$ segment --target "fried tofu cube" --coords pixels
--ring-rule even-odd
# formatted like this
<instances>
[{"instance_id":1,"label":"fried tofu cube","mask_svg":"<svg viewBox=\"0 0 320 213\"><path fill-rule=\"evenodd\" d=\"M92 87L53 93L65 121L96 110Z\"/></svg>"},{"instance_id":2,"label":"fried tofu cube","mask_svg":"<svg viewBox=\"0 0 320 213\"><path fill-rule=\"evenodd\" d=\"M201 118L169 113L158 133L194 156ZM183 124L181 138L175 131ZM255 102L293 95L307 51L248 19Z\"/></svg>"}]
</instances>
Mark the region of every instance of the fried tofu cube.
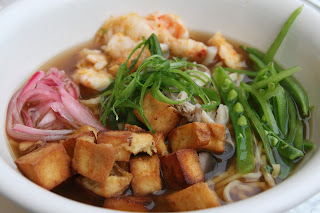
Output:
<instances>
[{"instance_id":1,"label":"fried tofu cube","mask_svg":"<svg viewBox=\"0 0 320 213\"><path fill-rule=\"evenodd\" d=\"M70 166L71 160L64 148L62 144L54 143L49 143L32 152L17 159L15 162L22 174L35 183L44 188L50 190L57 186L71 176L71 171Z\"/></svg>"},{"instance_id":2,"label":"fried tofu cube","mask_svg":"<svg viewBox=\"0 0 320 213\"><path fill-rule=\"evenodd\" d=\"M216 207L221 205L215 192L210 189L206 183L200 182L199 182L187 188L169 195L166 198L166 200L169 205L173 210L174 211L187 211L198 210L208 208Z\"/></svg>"},{"instance_id":3,"label":"fried tofu cube","mask_svg":"<svg viewBox=\"0 0 320 213\"><path fill-rule=\"evenodd\" d=\"M152 96L150 92L145 95L145 96L143 100L143 108L146 118L154 130L155 132L162 133L166 136L170 133L170 131L176 127L180 122L182 117L176 108L169 104L161 102L156 99ZM139 120L145 124L142 118L136 110L134 110L134 114L136 115Z\"/></svg>"},{"instance_id":4,"label":"fried tofu cube","mask_svg":"<svg viewBox=\"0 0 320 213\"><path fill-rule=\"evenodd\" d=\"M133 177L132 183L131 183L134 196L144 196L158 191L161 190L162 186L160 174L160 164L158 155L154 154L156 155L150 156L137 156L131 159L130 164L130 170Z\"/></svg>"},{"instance_id":5,"label":"fried tofu cube","mask_svg":"<svg viewBox=\"0 0 320 213\"><path fill-rule=\"evenodd\" d=\"M80 174L91 179L101 183L104 183L106 179L109 175L113 166L115 161L114 150L111 144L96 144L89 142L85 140L80 140L76 142L74 152L74 156L72 160L72 167Z\"/></svg>"},{"instance_id":6,"label":"fried tofu cube","mask_svg":"<svg viewBox=\"0 0 320 213\"><path fill-rule=\"evenodd\" d=\"M147 131L145 130L140 127L135 125L125 124L125 130L136 133L144 133Z\"/></svg>"},{"instance_id":7,"label":"fried tofu cube","mask_svg":"<svg viewBox=\"0 0 320 213\"><path fill-rule=\"evenodd\" d=\"M199 160L197 153L194 149L182 149L168 155L163 156L160 160L161 164L161 167L165 181L168 187L174 189L180 189L185 188L193 184L204 181L204 176Z\"/></svg>"},{"instance_id":8,"label":"fried tofu cube","mask_svg":"<svg viewBox=\"0 0 320 213\"><path fill-rule=\"evenodd\" d=\"M223 153L225 149L225 126L220 124L214 123L207 123L193 122L176 128L172 131L168 137L169 141L169 144L171 148L172 152L182 149L188 149L207 150L217 154Z\"/></svg>"},{"instance_id":9,"label":"fried tofu cube","mask_svg":"<svg viewBox=\"0 0 320 213\"><path fill-rule=\"evenodd\" d=\"M132 133L128 131L100 131L98 134L97 139L97 143L100 144L110 144L113 146L115 154L115 160L118 161L129 161L131 156L131 152L126 149L125 147L129 146L129 142L131 137L132 137Z\"/></svg>"},{"instance_id":10,"label":"fried tofu cube","mask_svg":"<svg viewBox=\"0 0 320 213\"><path fill-rule=\"evenodd\" d=\"M155 143L153 135L150 133L132 133L132 137L130 139L130 145L126 147L127 150L131 152L135 155L141 152L144 152L149 154L150 156L157 151L156 150Z\"/></svg>"},{"instance_id":11,"label":"fried tofu cube","mask_svg":"<svg viewBox=\"0 0 320 213\"><path fill-rule=\"evenodd\" d=\"M87 125L83 125L85 126L82 126L75 131L71 136L71 137L75 137L81 134L82 133L86 132L90 132L90 131L94 132L95 136L97 136L97 131L98 133L97 129L96 129L93 127Z\"/></svg>"},{"instance_id":12,"label":"fried tofu cube","mask_svg":"<svg viewBox=\"0 0 320 213\"><path fill-rule=\"evenodd\" d=\"M79 177L77 180L78 184L79 183L85 188L91 191L100 196L107 198L120 196L129 186L132 180L133 175L125 171L121 168L115 163L110 175L106 179L104 183L100 183L85 177Z\"/></svg>"},{"instance_id":13,"label":"fried tofu cube","mask_svg":"<svg viewBox=\"0 0 320 213\"><path fill-rule=\"evenodd\" d=\"M167 145L165 143L165 138L163 134L161 133L157 133L153 135L154 140L156 149L157 150L157 154L161 157L165 155L169 154Z\"/></svg>"},{"instance_id":14,"label":"fried tofu cube","mask_svg":"<svg viewBox=\"0 0 320 213\"><path fill-rule=\"evenodd\" d=\"M104 207L107 208L112 209L125 211L140 212L149 212L149 211L148 207L153 203L152 199L148 197L140 197L126 196L128 197L124 197L110 198L106 199L104 203Z\"/></svg>"},{"instance_id":15,"label":"fried tofu cube","mask_svg":"<svg viewBox=\"0 0 320 213\"><path fill-rule=\"evenodd\" d=\"M104 132L98 132L98 144L110 144L114 147L115 151L115 155L116 161L129 161L132 152L135 155L141 152L145 152L151 155L156 151L153 135L149 133L137 133L126 131L108 131Z\"/></svg>"},{"instance_id":16,"label":"fried tofu cube","mask_svg":"<svg viewBox=\"0 0 320 213\"><path fill-rule=\"evenodd\" d=\"M97 142L96 141L95 133L92 131L87 131L89 132L84 132L80 133L75 136L72 136L67 139L63 141L62 140L62 144L66 150L71 159L73 158L74 154L74 149L77 141L84 140L93 143Z\"/></svg>"},{"instance_id":17,"label":"fried tofu cube","mask_svg":"<svg viewBox=\"0 0 320 213\"><path fill-rule=\"evenodd\" d=\"M26 141L20 142L18 148L19 146L19 152L23 155L27 154L37 149L41 146L45 144L44 142L39 140L40 141L34 142L36 141Z\"/></svg>"}]
</instances>

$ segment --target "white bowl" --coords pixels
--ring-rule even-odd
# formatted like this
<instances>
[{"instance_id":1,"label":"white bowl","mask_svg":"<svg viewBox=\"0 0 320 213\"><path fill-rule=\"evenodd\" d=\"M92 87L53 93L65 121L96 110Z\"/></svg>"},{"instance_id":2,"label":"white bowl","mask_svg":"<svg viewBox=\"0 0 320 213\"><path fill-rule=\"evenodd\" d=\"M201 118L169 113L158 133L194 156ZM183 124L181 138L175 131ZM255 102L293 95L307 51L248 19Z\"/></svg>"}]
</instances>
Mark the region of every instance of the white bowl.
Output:
<instances>
[{"instance_id":1,"label":"white bowl","mask_svg":"<svg viewBox=\"0 0 320 213\"><path fill-rule=\"evenodd\" d=\"M287 17L302 3L298 1L286 0L241 0L235 1L231 0L217 1L209 0L205 1L165 0L140 0L136 1L122 0L115 1L99 0L90 1L82 0L54 1L28 0L18 2L0 12L0 63L1 67L0 90L0 119L2 123L0 134L0 192L7 197L22 206L34 212L112 212L108 210L91 206L70 200L45 190L30 181L20 174L14 163L6 137L4 125L7 105L11 96L28 78L39 66L52 57L67 49L92 38L99 27L111 14L124 14L130 12L137 12L141 14L157 11L173 12L182 16L189 28L213 33L220 29L227 36L265 51L277 34ZM276 60L286 67L300 65L305 69L296 75L300 82L304 85L310 96L311 104L316 106L314 111L312 139L319 146L320 131L316 131L320 124L319 114L320 99L318 95L320 75L320 14L315 9L305 5L304 10L294 24L277 55ZM317 147L288 179L274 188L246 200L240 201L226 206L215 208L213 212L281 212L298 204L320 190L320 153ZM208 212L214 209L207 209L202 212Z\"/></svg>"}]
</instances>

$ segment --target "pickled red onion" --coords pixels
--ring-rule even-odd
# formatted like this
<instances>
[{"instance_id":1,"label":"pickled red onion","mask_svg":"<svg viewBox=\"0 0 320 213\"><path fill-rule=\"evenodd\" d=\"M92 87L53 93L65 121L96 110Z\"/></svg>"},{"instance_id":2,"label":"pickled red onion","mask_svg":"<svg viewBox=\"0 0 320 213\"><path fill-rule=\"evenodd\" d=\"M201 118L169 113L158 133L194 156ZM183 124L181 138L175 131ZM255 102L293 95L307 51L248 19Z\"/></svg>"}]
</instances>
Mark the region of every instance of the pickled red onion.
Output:
<instances>
[{"instance_id":1,"label":"pickled red onion","mask_svg":"<svg viewBox=\"0 0 320 213\"><path fill-rule=\"evenodd\" d=\"M66 75L64 71L60 71L56 68L51 68L47 74L42 71L37 71L30 79L25 86L25 87L15 93L11 99L8 106L6 127L8 135L16 139L34 141L41 140L48 141L65 139L78 128L82 125L89 125L98 129L99 130L105 130L105 129L87 108L81 104L80 104L78 100L80 93L79 87Z\"/></svg>"}]
</instances>

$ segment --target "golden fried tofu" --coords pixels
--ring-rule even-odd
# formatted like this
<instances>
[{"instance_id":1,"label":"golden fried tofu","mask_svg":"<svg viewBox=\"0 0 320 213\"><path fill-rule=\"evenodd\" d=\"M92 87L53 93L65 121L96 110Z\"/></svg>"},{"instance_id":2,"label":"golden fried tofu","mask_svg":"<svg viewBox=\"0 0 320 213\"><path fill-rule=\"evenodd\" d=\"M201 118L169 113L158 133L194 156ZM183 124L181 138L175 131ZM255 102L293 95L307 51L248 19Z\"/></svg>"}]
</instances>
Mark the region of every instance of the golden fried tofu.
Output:
<instances>
[{"instance_id":1,"label":"golden fried tofu","mask_svg":"<svg viewBox=\"0 0 320 213\"><path fill-rule=\"evenodd\" d=\"M128 161L130 160L131 152L127 151L125 147L129 145L130 138L132 137L132 133L128 131L100 131L98 134L97 139L97 143L100 144L110 144L113 146L115 155L115 160L118 161Z\"/></svg>"},{"instance_id":2,"label":"golden fried tofu","mask_svg":"<svg viewBox=\"0 0 320 213\"><path fill-rule=\"evenodd\" d=\"M103 132L98 132L98 144L110 144L114 147L115 151L115 155L116 161L129 161L132 152L135 155L141 152L145 152L151 155L156 151L153 135L149 133L136 133L128 131L107 131Z\"/></svg>"},{"instance_id":3,"label":"golden fried tofu","mask_svg":"<svg viewBox=\"0 0 320 213\"><path fill-rule=\"evenodd\" d=\"M107 208L112 209L125 211L140 212L147 212L149 211L148 207L153 203L152 199L148 197L140 197L126 196L128 197L124 197L110 198L106 199L104 203L104 207Z\"/></svg>"},{"instance_id":4,"label":"golden fried tofu","mask_svg":"<svg viewBox=\"0 0 320 213\"><path fill-rule=\"evenodd\" d=\"M161 190L162 186L160 174L160 165L159 158L157 154L156 154L152 156L136 156L130 160L130 170L133 177L132 184L131 182L132 189L134 196L144 196L148 194L156 192L160 190Z\"/></svg>"},{"instance_id":5,"label":"golden fried tofu","mask_svg":"<svg viewBox=\"0 0 320 213\"><path fill-rule=\"evenodd\" d=\"M115 163L110 175L106 179L104 183L100 183L85 177L79 177L77 180L78 184L79 183L85 188L93 192L98 195L106 198L115 197L116 197L122 194L129 186L131 182L132 178L132 174L129 173L125 171L121 168Z\"/></svg>"},{"instance_id":6,"label":"golden fried tofu","mask_svg":"<svg viewBox=\"0 0 320 213\"><path fill-rule=\"evenodd\" d=\"M143 100L143 109L146 117L148 121L154 130L155 132L162 133L166 136L168 135L170 131L176 127L180 122L182 117L176 108L169 104L161 102L157 100L152 96L150 92L145 95L145 96ZM134 113L140 121L144 123L143 119L142 118L136 110L134 110Z\"/></svg>"},{"instance_id":7,"label":"golden fried tofu","mask_svg":"<svg viewBox=\"0 0 320 213\"><path fill-rule=\"evenodd\" d=\"M221 34L221 32L217 32L208 42L209 45L212 46L217 46L218 48L218 54L221 59L228 67L233 68L242 68L244 64L242 63L243 59L242 60L242 55L238 54L231 44L228 42L226 40Z\"/></svg>"},{"instance_id":8,"label":"golden fried tofu","mask_svg":"<svg viewBox=\"0 0 320 213\"><path fill-rule=\"evenodd\" d=\"M44 142L39 140L40 141L26 141L20 142L18 148L19 148L19 152L23 155L27 154L35 150L41 146L45 144Z\"/></svg>"},{"instance_id":9,"label":"golden fried tofu","mask_svg":"<svg viewBox=\"0 0 320 213\"><path fill-rule=\"evenodd\" d=\"M198 210L208 208L216 207L221 205L215 192L210 189L206 183L200 182L199 182L187 188L169 195L166 198L166 200L169 205L173 210L174 211L187 211Z\"/></svg>"},{"instance_id":10,"label":"golden fried tofu","mask_svg":"<svg viewBox=\"0 0 320 213\"><path fill-rule=\"evenodd\" d=\"M144 133L147 131L145 130L140 127L135 125L125 124L125 130L136 133Z\"/></svg>"},{"instance_id":11,"label":"golden fried tofu","mask_svg":"<svg viewBox=\"0 0 320 213\"><path fill-rule=\"evenodd\" d=\"M104 183L106 179L109 175L113 166L115 161L114 150L111 144L97 144L91 143L85 140L80 140L76 142L74 152L74 156L72 160L72 167L80 174L86 177L101 183Z\"/></svg>"},{"instance_id":12,"label":"golden fried tofu","mask_svg":"<svg viewBox=\"0 0 320 213\"><path fill-rule=\"evenodd\" d=\"M152 155L157 152L156 150L154 138L152 134L150 133L132 133L132 136L130 140L130 145L126 147L126 149L135 155L141 152L147 153L150 155Z\"/></svg>"},{"instance_id":13,"label":"golden fried tofu","mask_svg":"<svg viewBox=\"0 0 320 213\"><path fill-rule=\"evenodd\" d=\"M90 132L90 131L94 132L95 136L97 136L97 131L98 133L97 129L96 129L93 127L87 125L83 125L85 126L82 126L75 131L71 136L71 137L75 137L84 132Z\"/></svg>"},{"instance_id":14,"label":"golden fried tofu","mask_svg":"<svg viewBox=\"0 0 320 213\"><path fill-rule=\"evenodd\" d=\"M161 168L163 173L164 179L168 187L174 189L180 189L185 188L193 184L204 181L204 176L199 160L196 150L192 149L182 149L168 155L163 156L160 160L161 164Z\"/></svg>"},{"instance_id":15,"label":"golden fried tofu","mask_svg":"<svg viewBox=\"0 0 320 213\"><path fill-rule=\"evenodd\" d=\"M32 181L44 188L50 190L57 186L71 176L71 172L70 165L71 160L64 148L62 144L54 143L47 143L47 144L39 148L32 152L17 159L15 162L22 174Z\"/></svg>"},{"instance_id":16,"label":"golden fried tofu","mask_svg":"<svg viewBox=\"0 0 320 213\"><path fill-rule=\"evenodd\" d=\"M194 122L179 127L172 130L168 137L169 141L169 144L171 148L172 152L182 149L188 149L207 150L217 154L223 153L225 149L225 126L220 124L214 123L206 123Z\"/></svg>"},{"instance_id":17,"label":"golden fried tofu","mask_svg":"<svg viewBox=\"0 0 320 213\"><path fill-rule=\"evenodd\" d=\"M169 154L167 145L165 143L165 138L163 134L161 133L157 133L153 135L154 140L156 149L157 150L157 154L161 157L165 155Z\"/></svg>"},{"instance_id":18,"label":"golden fried tofu","mask_svg":"<svg viewBox=\"0 0 320 213\"><path fill-rule=\"evenodd\" d=\"M62 144L66 150L71 159L73 158L74 154L74 149L77 141L83 140L87 141L91 143L95 143L96 141L96 137L94 132L93 131L89 131L87 132L83 132L78 134L74 136L72 136L67 139L63 141L62 140Z\"/></svg>"}]
</instances>

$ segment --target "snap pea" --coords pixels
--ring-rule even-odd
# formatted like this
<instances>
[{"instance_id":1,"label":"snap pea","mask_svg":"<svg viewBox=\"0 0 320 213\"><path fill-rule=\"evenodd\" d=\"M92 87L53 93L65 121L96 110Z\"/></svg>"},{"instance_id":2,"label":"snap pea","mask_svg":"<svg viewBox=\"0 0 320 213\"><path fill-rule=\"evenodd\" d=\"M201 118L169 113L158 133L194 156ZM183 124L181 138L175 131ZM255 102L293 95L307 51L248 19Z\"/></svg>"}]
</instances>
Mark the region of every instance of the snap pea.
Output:
<instances>
[{"instance_id":1,"label":"snap pea","mask_svg":"<svg viewBox=\"0 0 320 213\"><path fill-rule=\"evenodd\" d=\"M301 12L303 8L303 5L301 6L295 10L287 20L276 38L269 48L268 50L262 59L264 63L268 63L272 61L276 53L285 37L291 26L295 20L296 18Z\"/></svg>"},{"instance_id":2,"label":"snap pea","mask_svg":"<svg viewBox=\"0 0 320 213\"><path fill-rule=\"evenodd\" d=\"M229 72L235 73L244 74L248 76L257 76L258 73L253 71L243 70L239 69L227 68L222 68L225 70Z\"/></svg>"},{"instance_id":3,"label":"snap pea","mask_svg":"<svg viewBox=\"0 0 320 213\"><path fill-rule=\"evenodd\" d=\"M257 117L255 113L251 108L248 102L246 97L246 93L245 89L241 86L240 85L239 94L239 99L247 115L253 126L254 126L260 137L266 153L268 159L270 163L271 164L275 164L276 162L273 155L272 150L270 146L269 140L263 127L262 124Z\"/></svg>"},{"instance_id":4,"label":"snap pea","mask_svg":"<svg viewBox=\"0 0 320 213\"><path fill-rule=\"evenodd\" d=\"M293 143L294 147L295 147L300 150L303 150L303 124L301 120L297 119L296 128L296 133Z\"/></svg>"},{"instance_id":5,"label":"snap pea","mask_svg":"<svg viewBox=\"0 0 320 213\"><path fill-rule=\"evenodd\" d=\"M258 89L266 87L268 84L269 83L277 83L290 76L296 72L301 70L301 67L299 66L295 66L281 72L271 76L269 78L261 80L253 84L252 85L253 89Z\"/></svg>"},{"instance_id":6,"label":"snap pea","mask_svg":"<svg viewBox=\"0 0 320 213\"><path fill-rule=\"evenodd\" d=\"M314 143L313 142L308 140L304 140L303 143L304 151L306 152L311 151L314 147Z\"/></svg>"},{"instance_id":7,"label":"snap pea","mask_svg":"<svg viewBox=\"0 0 320 213\"><path fill-rule=\"evenodd\" d=\"M279 85L277 86L280 88L278 93L273 99L273 103L275 115L278 125L283 135L287 135L288 131L288 118L289 120L288 110L287 95L285 90Z\"/></svg>"},{"instance_id":8,"label":"snap pea","mask_svg":"<svg viewBox=\"0 0 320 213\"><path fill-rule=\"evenodd\" d=\"M295 101L298 105L301 110L302 116L304 117L308 117L309 113L309 98L305 90L299 82L294 78L290 76L284 79L280 82L283 87L291 94ZM282 72L281 70L280 73Z\"/></svg>"},{"instance_id":9,"label":"snap pea","mask_svg":"<svg viewBox=\"0 0 320 213\"><path fill-rule=\"evenodd\" d=\"M263 122L261 122L266 134L270 141L272 146L277 148L277 150L281 156L286 157L286 158L291 160L295 160L303 156L304 156L304 154L301 150L296 148L297 147L292 146L283 140L266 126Z\"/></svg>"},{"instance_id":10,"label":"snap pea","mask_svg":"<svg viewBox=\"0 0 320 213\"><path fill-rule=\"evenodd\" d=\"M256 69L256 70L260 70L264 68L266 65L260 58L255 55L251 54L249 54L249 59L250 59L254 62Z\"/></svg>"},{"instance_id":11,"label":"snap pea","mask_svg":"<svg viewBox=\"0 0 320 213\"><path fill-rule=\"evenodd\" d=\"M284 89L278 84L274 90L272 91L270 91L264 94L263 98L266 100L268 100L275 96L279 93L281 89Z\"/></svg>"},{"instance_id":12,"label":"snap pea","mask_svg":"<svg viewBox=\"0 0 320 213\"><path fill-rule=\"evenodd\" d=\"M289 130L288 131L289 133L286 140L289 144L292 144L296 133L296 129L297 115L297 110L295 104L290 96L287 96L288 108L288 112L289 116L288 125Z\"/></svg>"},{"instance_id":13,"label":"snap pea","mask_svg":"<svg viewBox=\"0 0 320 213\"><path fill-rule=\"evenodd\" d=\"M238 172L243 174L251 172L255 167L255 160L253 146L253 138L250 126L247 120L246 114L244 113L243 108L239 100L238 89L228 75L227 75L222 67L219 67L214 70L213 77L215 84L221 95L224 102L229 108L229 114L234 128L236 141L236 167Z\"/></svg>"},{"instance_id":14,"label":"snap pea","mask_svg":"<svg viewBox=\"0 0 320 213\"><path fill-rule=\"evenodd\" d=\"M240 83L240 84L245 90L249 92L256 98L260 105L262 109L264 114L263 116L267 123L269 125L273 132L274 132L277 134L279 134L279 129L271 108L269 103L264 99L262 95L260 95L254 88L249 85L248 85L243 82Z\"/></svg>"}]
</instances>

